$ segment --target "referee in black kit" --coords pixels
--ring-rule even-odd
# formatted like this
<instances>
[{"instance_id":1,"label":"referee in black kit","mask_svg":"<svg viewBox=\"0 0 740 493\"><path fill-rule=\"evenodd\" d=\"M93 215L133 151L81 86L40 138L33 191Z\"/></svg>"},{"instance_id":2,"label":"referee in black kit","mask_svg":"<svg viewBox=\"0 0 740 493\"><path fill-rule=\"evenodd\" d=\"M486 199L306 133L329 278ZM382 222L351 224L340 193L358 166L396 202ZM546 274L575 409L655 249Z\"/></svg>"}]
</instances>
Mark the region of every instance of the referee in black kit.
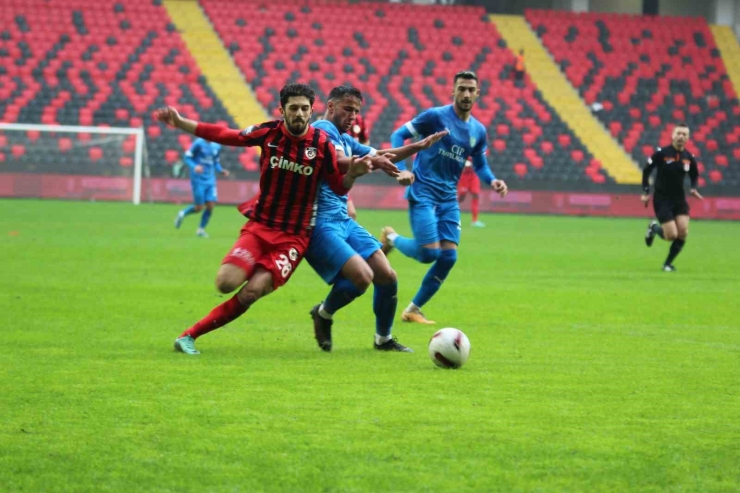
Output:
<instances>
[{"instance_id":1,"label":"referee in black kit","mask_svg":"<svg viewBox=\"0 0 740 493\"><path fill-rule=\"evenodd\" d=\"M643 172L642 184L644 193L640 197L646 208L650 201L650 186L649 179L653 169L657 168L653 205L657 219L650 222L645 237L646 246L651 247L656 235L672 243L663 267L666 272L676 271L673 262L684 246L688 235L689 215L690 208L686 200L684 184L686 174L688 174L691 182L690 194L698 199L704 200L697 190L698 171L697 164L692 154L685 149L691 131L685 123L679 123L674 129L672 135L672 145L659 149L649 158Z\"/></svg>"}]
</instances>

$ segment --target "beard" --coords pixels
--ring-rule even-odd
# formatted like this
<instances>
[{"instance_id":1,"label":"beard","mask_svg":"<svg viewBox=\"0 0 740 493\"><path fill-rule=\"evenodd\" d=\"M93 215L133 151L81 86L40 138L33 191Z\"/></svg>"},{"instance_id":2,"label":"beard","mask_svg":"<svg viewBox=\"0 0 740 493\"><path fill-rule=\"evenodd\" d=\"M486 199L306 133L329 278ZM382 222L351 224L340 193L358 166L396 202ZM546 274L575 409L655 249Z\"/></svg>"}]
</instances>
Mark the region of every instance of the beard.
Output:
<instances>
[{"instance_id":1,"label":"beard","mask_svg":"<svg viewBox=\"0 0 740 493\"><path fill-rule=\"evenodd\" d=\"M287 127L290 132L295 135L303 134L308 124L307 121L296 119L286 121Z\"/></svg>"}]
</instances>

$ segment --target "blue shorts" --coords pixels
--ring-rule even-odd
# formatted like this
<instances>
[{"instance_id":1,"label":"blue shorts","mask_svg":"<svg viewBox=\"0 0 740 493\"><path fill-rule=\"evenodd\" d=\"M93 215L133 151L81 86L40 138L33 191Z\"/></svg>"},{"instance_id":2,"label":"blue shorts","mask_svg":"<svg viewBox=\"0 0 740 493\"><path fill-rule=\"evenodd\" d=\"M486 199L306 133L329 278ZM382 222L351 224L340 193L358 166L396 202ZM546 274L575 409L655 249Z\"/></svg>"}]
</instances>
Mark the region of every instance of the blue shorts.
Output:
<instances>
[{"instance_id":1,"label":"blue shorts","mask_svg":"<svg viewBox=\"0 0 740 493\"><path fill-rule=\"evenodd\" d=\"M208 202L217 202L217 189L215 184L207 184L192 183L191 181L191 185L193 196L193 201L195 205L202 205Z\"/></svg>"},{"instance_id":2,"label":"blue shorts","mask_svg":"<svg viewBox=\"0 0 740 493\"><path fill-rule=\"evenodd\" d=\"M459 244L461 229L459 204L456 200L437 204L423 202L409 201L409 216L411 228L415 239L420 246L430 244L444 240L450 241Z\"/></svg>"},{"instance_id":3,"label":"blue shorts","mask_svg":"<svg viewBox=\"0 0 740 493\"><path fill-rule=\"evenodd\" d=\"M350 218L340 220L318 219L311 236L309 247L304 257L315 271L327 284L333 284L338 276L344 264L354 255L358 254L366 260L382 247L380 242L355 221Z\"/></svg>"}]
</instances>

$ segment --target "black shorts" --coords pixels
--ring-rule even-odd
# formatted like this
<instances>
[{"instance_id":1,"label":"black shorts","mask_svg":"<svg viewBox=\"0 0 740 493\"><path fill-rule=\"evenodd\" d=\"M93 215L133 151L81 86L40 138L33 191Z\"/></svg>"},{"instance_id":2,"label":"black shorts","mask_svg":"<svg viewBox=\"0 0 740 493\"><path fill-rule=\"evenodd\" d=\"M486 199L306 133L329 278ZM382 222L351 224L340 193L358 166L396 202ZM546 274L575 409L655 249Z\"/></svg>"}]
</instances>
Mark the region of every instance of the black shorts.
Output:
<instances>
[{"instance_id":1,"label":"black shorts","mask_svg":"<svg viewBox=\"0 0 740 493\"><path fill-rule=\"evenodd\" d=\"M676 216L683 215L689 215L690 209L685 197L671 197L659 196L655 195L653 199L653 203L655 214L660 224L674 220Z\"/></svg>"}]
</instances>

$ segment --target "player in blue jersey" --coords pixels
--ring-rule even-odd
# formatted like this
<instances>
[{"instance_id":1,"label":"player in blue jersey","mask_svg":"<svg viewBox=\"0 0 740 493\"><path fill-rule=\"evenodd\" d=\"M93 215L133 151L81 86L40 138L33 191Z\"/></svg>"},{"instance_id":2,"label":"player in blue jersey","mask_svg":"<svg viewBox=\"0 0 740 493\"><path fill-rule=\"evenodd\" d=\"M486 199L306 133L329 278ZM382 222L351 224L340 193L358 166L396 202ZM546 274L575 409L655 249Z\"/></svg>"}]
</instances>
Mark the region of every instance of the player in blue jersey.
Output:
<instances>
[{"instance_id":1,"label":"player in blue jersey","mask_svg":"<svg viewBox=\"0 0 740 493\"><path fill-rule=\"evenodd\" d=\"M200 225L196 233L199 237L208 237L205 229L211 217L214 206L217 201L216 172L228 177L229 172L221 167L220 159L221 145L198 138L193 143L190 148L185 154L184 160L189 168L194 203L179 212L175 220L175 227L180 228L185 216L205 210L201 217Z\"/></svg>"},{"instance_id":2,"label":"player in blue jersey","mask_svg":"<svg viewBox=\"0 0 740 493\"><path fill-rule=\"evenodd\" d=\"M318 274L329 284L333 285L325 301L313 307L310 313L314 322L315 337L320 348L329 352L332 347L331 329L333 315L366 291L370 284L374 285L373 309L376 316L376 330L374 346L376 350L410 352L412 351L399 343L391 334L397 303L397 277L381 249L381 243L348 216L347 197L338 195L323 183L319 194L317 219L305 258ZM362 102L362 93L352 86L338 86L330 92L324 119L314 122L313 126L327 133L331 141L335 146L340 167L352 157L370 156L373 166L397 174L397 170L391 161L403 159L432 145L447 133L441 132L419 142L395 149L378 150L359 143L347 133L359 112Z\"/></svg>"},{"instance_id":3,"label":"player in blue jersey","mask_svg":"<svg viewBox=\"0 0 740 493\"><path fill-rule=\"evenodd\" d=\"M393 147L401 146L406 139L425 137L446 128L450 133L433 146L417 155L413 164L413 170L407 170L403 161L396 164L401 172L397 179L401 185L408 185L405 196L409 202L409 215L413 238L407 238L399 235L390 227L382 228L381 237L385 254L395 247L405 255L423 263L432 264L413 300L402 314L402 321L429 324L436 323L428 320L420 310L437 292L456 262L460 233L460 211L457 199L457 185L467 159L471 158L475 172L483 183L488 184L503 197L508 191L504 181L496 179L486 161L487 139L485 127L471 115L472 106L480 93L477 76L474 72L464 71L454 75L453 104L427 110L394 132L390 139Z\"/></svg>"}]
</instances>

